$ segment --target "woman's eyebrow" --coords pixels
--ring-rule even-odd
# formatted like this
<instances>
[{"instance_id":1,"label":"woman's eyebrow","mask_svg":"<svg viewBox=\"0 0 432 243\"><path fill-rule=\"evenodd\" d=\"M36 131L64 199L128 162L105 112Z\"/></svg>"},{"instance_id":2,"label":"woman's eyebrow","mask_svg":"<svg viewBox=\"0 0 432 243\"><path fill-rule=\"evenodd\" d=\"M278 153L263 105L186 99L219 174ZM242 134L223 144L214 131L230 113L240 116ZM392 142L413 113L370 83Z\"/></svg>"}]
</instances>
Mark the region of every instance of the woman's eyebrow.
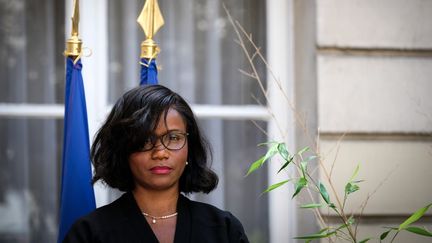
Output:
<instances>
[{"instance_id":1,"label":"woman's eyebrow","mask_svg":"<svg viewBox=\"0 0 432 243\"><path fill-rule=\"evenodd\" d=\"M170 129L166 131L166 133L175 132L185 132L180 129Z\"/></svg>"},{"instance_id":2,"label":"woman's eyebrow","mask_svg":"<svg viewBox=\"0 0 432 243\"><path fill-rule=\"evenodd\" d=\"M153 134L156 136L160 136L165 135L172 132L186 132L180 129L167 129L167 130L160 134L155 134L157 133Z\"/></svg>"}]
</instances>

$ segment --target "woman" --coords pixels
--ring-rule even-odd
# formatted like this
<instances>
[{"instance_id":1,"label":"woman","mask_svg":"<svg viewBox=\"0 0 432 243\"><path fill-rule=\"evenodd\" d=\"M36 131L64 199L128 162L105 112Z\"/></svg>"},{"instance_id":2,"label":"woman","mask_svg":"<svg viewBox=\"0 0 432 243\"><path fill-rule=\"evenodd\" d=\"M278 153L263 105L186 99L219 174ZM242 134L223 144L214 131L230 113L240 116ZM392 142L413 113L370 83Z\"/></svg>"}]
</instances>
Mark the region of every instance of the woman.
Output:
<instances>
[{"instance_id":1,"label":"woman","mask_svg":"<svg viewBox=\"0 0 432 243\"><path fill-rule=\"evenodd\" d=\"M165 87L158 85L138 87L129 91L118 100L104 124L97 134L92 147L91 155L95 171L92 183L101 180L111 187L125 192L120 198L108 205L97 209L92 213L78 220L73 226L65 238L64 242L222 242L248 242L241 223L232 214L207 204L192 201L182 195L197 192L208 193L217 187L218 177L209 167L207 144L201 135L192 110L182 97Z\"/></svg>"}]
</instances>

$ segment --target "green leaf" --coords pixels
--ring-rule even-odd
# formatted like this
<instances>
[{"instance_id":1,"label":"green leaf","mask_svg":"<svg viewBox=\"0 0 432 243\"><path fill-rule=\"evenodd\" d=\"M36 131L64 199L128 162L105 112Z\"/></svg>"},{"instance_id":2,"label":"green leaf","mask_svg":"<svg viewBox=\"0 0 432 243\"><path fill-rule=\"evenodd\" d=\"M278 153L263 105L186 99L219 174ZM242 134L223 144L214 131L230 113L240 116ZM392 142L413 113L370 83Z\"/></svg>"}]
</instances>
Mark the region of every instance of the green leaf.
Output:
<instances>
[{"instance_id":1,"label":"green leaf","mask_svg":"<svg viewBox=\"0 0 432 243\"><path fill-rule=\"evenodd\" d=\"M293 198L307 185L307 181L306 178L302 177L301 177L297 183L295 183L295 192L292 197Z\"/></svg>"},{"instance_id":2,"label":"green leaf","mask_svg":"<svg viewBox=\"0 0 432 243\"><path fill-rule=\"evenodd\" d=\"M271 144L274 144L272 145L277 144L279 143L275 141L271 141L267 142L260 143L256 146L267 146Z\"/></svg>"},{"instance_id":3,"label":"green leaf","mask_svg":"<svg viewBox=\"0 0 432 243\"><path fill-rule=\"evenodd\" d=\"M357 165L356 169L355 169L353 174L349 180L349 182L352 182L353 180L357 175L359 171L360 165Z\"/></svg>"},{"instance_id":4,"label":"green leaf","mask_svg":"<svg viewBox=\"0 0 432 243\"><path fill-rule=\"evenodd\" d=\"M285 143L279 143L277 147L279 153L284 160L287 160L290 156L289 152L287 151Z\"/></svg>"},{"instance_id":5,"label":"green leaf","mask_svg":"<svg viewBox=\"0 0 432 243\"><path fill-rule=\"evenodd\" d=\"M329 195L324 185L320 182L319 183L319 187L320 193L325 202L328 204L330 203Z\"/></svg>"},{"instance_id":6,"label":"green leaf","mask_svg":"<svg viewBox=\"0 0 432 243\"><path fill-rule=\"evenodd\" d=\"M358 242L359 243L365 243L373 238L367 238L365 239L364 239Z\"/></svg>"},{"instance_id":7,"label":"green leaf","mask_svg":"<svg viewBox=\"0 0 432 243\"><path fill-rule=\"evenodd\" d=\"M432 203L418 210L413 214L406 220L401 224L399 226L398 230L402 230L406 228L411 224L415 222L423 216L429 208L430 207L432 206Z\"/></svg>"},{"instance_id":8,"label":"green leaf","mask_svg":"<svg viewBox=\"0 0 432 243\"><path fill-rule=\"evenodd\" d=\"M278 153L278 149L279 143L274 143L276 144L272 144L274 145L270 147L265 156L266 158L266 160L272 157L276 154Z\"/></svg>"},{"instance_id":9,"label":"green leaf","mask_svg":"<svg viewBox=\"0 0 432 243\"><path fill-rule=\"evenodd\" d=\"M296 154L301 155L302 155L302 154L310 149L309 147L305 147Z\"/></svg>"},{"instance_id":10,"label":"green leaf","mask_svg":"<svg viewBox=\"0 0 432 243\"><path fill-rule=\"evenodd\" d=\"M317 232L316 234L320 234L324 233L324 232L329 230L330 228L331 227L328 227L324 228Z\"/></svg>"},{"instance_id":11,"label":"green leaf","mask_svg":"<svg viewBox=\"0 0 432 243\"><path fill-rule=\"evenodd\" d=\"M277 147L278 147L278 143L270 143L273 144L269 149L264 156L254 162L250 167L246 175L247 176L262 166L265 162L266 161L272 157L278 152Z\"/></svg>"},{"instance_id":12,"label":"green leaf","mask_svg":"<svg viewBox=\"0 0 432 243\"><path fill-rule=\"evenodd\" d=\"M327 231L331 228L324 228L319 231L317 231L319 232L313 235L322 234L323 234L323 232ZM310 242L314 239L308 239L310 240L306 240L305 243Z\"/></svg>"},{"instance_id":13,"label":"green leaf","mask_svg":"<svg viewBox=\"0 0 432 243\"><path fill-rule=\"evenodd\" d=\"M265 156L262 157L254 162L250 167L246 175L244 176L248 176L248 175L262 166L264 162Z\"/></svg>"},{"instance_id":14,"label":"green leaf","mask_svg":"<svg viewBox=\"0 0 432 243\"><path fill-rule=\"evenodd\" d=\"M279 169L277 173L278 173L284 169L293 161L294 157L290 156L286 161L283 166Z\"/></svg>"},{"instance_id":15,"label":"green leaf","mask_svg":"<svg viewBox=\"0 0 432 243\"><path fill-rule=\"evenodd\" d=\"M360 165L357 165L356 170L355 168L354 172L348 182L345 187L345 194L348 195L355 192L359 190L361 188L355 184L362 181L353 181L354 179L357 175L359 171Z\"/></svg>"},{"instance_id":16,"label":"green leaf","mask_svg":"<svg viewBox=\"0 0 432 243\"><path fill-rule=\"evenodd\" d=\"M357 185L351 182L350 182L346 184L345 188L345 192L346 194L350 194L360 189L361 188Z\"/></svg>"},{"instance_id":17,"label":"green leaf","mask_svg":"<svg viewBox=\"0 0 432 243\"><path fill-rule=\"evenodd\" d=\"M342 224L337 228L336 229L336 230L340 230L348 227L350 225L348 224Z\"/></svg>"},{"instance_id":18,"label":"green leaf","mask_svg":"<svg viewBox=\"0 0 432 243\"><path fill-rule=\"evenodd\" d=\"M306 177L307 166L307 162L306 161L302 161L300 164L300 165L302 172L303 177Z\"/></svg>"},{"instance_id":19,"label":"green leaf","mask_svg":"<svg viewBox=\"0 0 432 243\"><path fill-rule=\"evenodd\" d=\"M425 236L432 237L432 232L430 232L425 229L417 227L408 227L404 229L406 230L413 233Z\"/></svg>"},{"instance_id":20,"label":"green leaf","mask_svg":"<svg viewBox=\"0 0 432 243\"><path fill-rule=\"evenodd\" d=\"M324 204L308 204L304 205L302 205L299 207L305 209L314 208L319 208L324 206Z\"/></svg>"},{"instance_id":21,"label":"green leaf","mask_svg":"<svg viewBox=\"0 0 432 243\"><path fill-rule=\"evenodd\" d=\"M303 177L306 177L306 174L305 176L307 169L306 170L308 162L318 157L316 156L311 156L309 157L304 160L300 162L300 166L302 171ZM290 158L293 159L293 157Z\"/></svg>"},{"instance_id":22,"label":"green leaf","mask_svg":"<svg viewBox=\"0 0 432 243\"><path fill-rule=\"evenodd\" d=\"M309 157L304 160L304 161L308 162L314 159L318 158L318 156L309 156Z\"/></svg>"},{"instance_id":23,"label":"green leaf","mask_svg":"<svg viewBox=\"0 0 432 243\"><path fill-rule=\"evenodd\" d=\"M274 185L269 186L266 190L261 193L262 194L269 192L283 185L291 180L292 179L287 179L289 180L285 180L281 182L273 184Z\"/></svg>"},{"instance_id":24,"label":"green leaf","mask_svg":"<svg viewBox=\"0 0 432 243\"><path fill-rule=\"evenodd\" d=\"M308 240L321 238L325 238L330 236L336 233L336 231L332 231L330 232L324 233L324 232L322 233L307 235L304 236L294 237L294 239L304 239Z\"/></svg>"},{"instance_id":25,"label":"green leaf","mask_svg":"<svg viewBox=\"0 0 432 243\"><path fill-rule=\"evenodd\" d=\"M380 240L384 240L387 236L392 230L393 229L391 229L387 231L382 233L380 236Z\"/></svg>"}]
</instances>

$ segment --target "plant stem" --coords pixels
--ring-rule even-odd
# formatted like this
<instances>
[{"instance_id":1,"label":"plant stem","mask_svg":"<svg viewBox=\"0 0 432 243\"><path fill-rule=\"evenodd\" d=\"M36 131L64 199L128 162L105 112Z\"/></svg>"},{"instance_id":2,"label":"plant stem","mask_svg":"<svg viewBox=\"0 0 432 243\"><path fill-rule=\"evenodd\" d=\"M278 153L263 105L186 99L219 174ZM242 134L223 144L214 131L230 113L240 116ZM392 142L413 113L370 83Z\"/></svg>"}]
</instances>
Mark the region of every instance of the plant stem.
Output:
<instances>
[{"instance_id":1,"label":"plant stem","mask_svg":"<svg viewBox=\"0 0 432 243\"><path fill-rule=\"evenodd\" d=\"M329 178L330 185L334 193L338 203L340 209L341 209L340 213L337 209L338 208L333 208L333 209L338 215L342 220L342 221L347 227L348 233L349 231L350 236L355 243L356 241L355 231L354 233L352 230L352 229L351 225L348 225L348 220L344 212L344 208L346 200L346 196L345 195L343 203L342 205L339 199L336 195L336 191L330 179ZM320 191L318 184L315 181L307 171L306 170L306 175L310 178L314 186ZM296 168L299 168L299 164L298 166L295 162L294 164L298 167ZM300 158L302 159L302 157L300 154ZM324 171L327 173L327 172L325 169Z\"/></svg>"},{"instance_id":2,"label":"plant stem","mask_svg":"<svg viewBox=\"0 0 432 243\"><path fill-rule=\"evenodd\" d=\"M321 159L318 159L319 162L327 179L332 190L334 194L339 207L341 210L340 214L339 215L345 224L348 222L346 221L348 221L344 212L343 205L340 200L338 196L337 197L337 192L328 173L328 172L325 168ZM354 241L355 243L356 241L356 239L355 232L353 232L351 226L348 226L347 229L349 231L350 235Z\"/></svg>"},{"instance_id":3,"label":"plant stem","mask_svg":"<svg viewBox=\"0 0 432 243\"><path fill-rule=\"evenodd\" d=\"M399 231L397 231L390 242L391 243L393 242L397 235L398 235Z\"/></svg>"},{"instance_id":4,"label":"plant stem","mask_svg":"<svg viewBox=\"0 0 432 243\"><path fill-rule=\"evenodd\" d=\"M349 235L345 232L342 230L340 230L342 229L336 230L344 235L344 237L338 236L340 237L347 241L352 241L351 237L349 236L351 235Z\"/></svg>"},{"instance_id":5,"label":"plant stem","mask_svg":"<svg viewBox=\"0 0 432 243\"><path fill-rule=\"evenodd\" d=\"M342 208L343 210L345 207L345 206L347 198L347 194L345 191L344 198Z\"/></svg>"}]
</instances>

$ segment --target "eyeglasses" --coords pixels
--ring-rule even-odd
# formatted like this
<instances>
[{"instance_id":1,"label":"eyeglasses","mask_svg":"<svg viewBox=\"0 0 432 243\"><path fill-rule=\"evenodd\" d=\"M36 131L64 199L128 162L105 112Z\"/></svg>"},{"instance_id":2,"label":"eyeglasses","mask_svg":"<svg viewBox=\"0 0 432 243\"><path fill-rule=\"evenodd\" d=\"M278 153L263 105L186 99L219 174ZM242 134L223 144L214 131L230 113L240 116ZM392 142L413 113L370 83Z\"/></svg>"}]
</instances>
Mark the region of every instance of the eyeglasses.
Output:
<instances>
[{"instance_id":1,"label":"eyeglasses","mask_svg":"<svg viewBox=\"0 0 432 243\"><path fill-rule=\"evenodd\" d=\"M166 149L171 150L178 150L182 149L185 145L187 140L188 133L184 133L179 131L171 131L167 133L160 136L153 136L149 137L141 149L141 151L149 151L156 147L157 140L160 140L161 143Z\"/></svg>"}]
</instances>

